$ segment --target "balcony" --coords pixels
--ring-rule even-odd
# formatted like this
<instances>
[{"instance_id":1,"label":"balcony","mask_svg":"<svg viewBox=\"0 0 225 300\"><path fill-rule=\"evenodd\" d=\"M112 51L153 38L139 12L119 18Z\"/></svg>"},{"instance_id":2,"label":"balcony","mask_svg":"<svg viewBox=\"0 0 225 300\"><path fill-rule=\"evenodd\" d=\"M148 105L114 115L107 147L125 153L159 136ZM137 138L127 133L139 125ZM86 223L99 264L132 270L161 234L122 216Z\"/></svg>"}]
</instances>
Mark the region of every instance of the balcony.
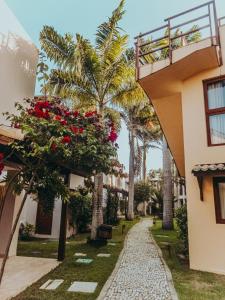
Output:
<instances>
[{"instance_id":1,"label":"balcony","mask_svg":"<svg viewBox=\"0 0 225 300\"><path fill-rule=\"evenodd\" d=\"M182 97L181 98L183 81L204 71L219 67L222 63L221 43L224 45L225 26L221 26L224 18L218 19L216 10L215 1L210 1L203 4L165 19L162 26L143 34L139 34L135 39L136 55L136 79L145 91L149 98L153 104L166 137L171 151L176 162L180 175L184 177L185 173L183 136Z\"/></svg>"},{"instance_id":2,"label":"balcony","mask_svg":"<svg viewBox=\"0 0 225 300\"><path fill-rule=\"evenodd\" d=\"M151 90L151 97L159 97L177 92L173 85L173 80L184 80L202 71L222 65L222 60L220 50L220 39L218 21L216 12L215 1L211 1L168 18L164 20L165 24L160 27L143 34L139 34L135 39L136 53L136 75L137 79L145 89L146 76L148 85L158 80L165 79L163 86L159 89L155 90Z\"/></svg>"}]
</instances>

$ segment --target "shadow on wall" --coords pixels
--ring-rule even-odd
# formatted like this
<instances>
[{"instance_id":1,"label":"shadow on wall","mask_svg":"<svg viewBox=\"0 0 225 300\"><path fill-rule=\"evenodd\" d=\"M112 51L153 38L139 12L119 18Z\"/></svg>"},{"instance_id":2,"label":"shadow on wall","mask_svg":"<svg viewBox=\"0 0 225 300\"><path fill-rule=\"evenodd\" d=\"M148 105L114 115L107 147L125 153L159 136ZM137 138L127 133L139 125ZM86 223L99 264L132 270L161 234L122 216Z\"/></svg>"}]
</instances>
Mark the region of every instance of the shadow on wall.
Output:
<instances>
[{"instance_id":1,"label":"shadow on wall","mask_svg":"<svg viewBox=\"0 0 225 300\"><path fill-rule=\"evenodd\" d=\"M0 113L8 111L15 112L14 103L23 99L27 97L33 97L35 88L36 72L36 67L38 59L38 51L35 45L19 36L9 32L6 34L0 33L0 102ZM1 113L1 115L0 116L0 123L7 123Z\"/></svg>"}]
</instances>

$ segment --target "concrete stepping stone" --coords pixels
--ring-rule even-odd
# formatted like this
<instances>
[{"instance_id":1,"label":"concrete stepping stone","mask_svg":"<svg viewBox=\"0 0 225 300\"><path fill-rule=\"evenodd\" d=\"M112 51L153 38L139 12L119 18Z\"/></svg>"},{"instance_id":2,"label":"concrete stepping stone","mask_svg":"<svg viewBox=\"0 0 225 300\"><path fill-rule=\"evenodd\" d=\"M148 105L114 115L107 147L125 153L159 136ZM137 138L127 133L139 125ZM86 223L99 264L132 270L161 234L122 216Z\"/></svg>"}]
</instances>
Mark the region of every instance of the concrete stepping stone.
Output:
<instances>
[{"instance_id":1,"label":"concrete stepping stone","mask_svg":"<svg viewBox=\"0 0 225 300\"><path fill-rule=\"evenodd\" d=\"M96 288L98 284L97 282L83 282L75 281L75 283L74 281L70 287L69 287L68 291L70 292L74 292L89 293L94 293Z\"/></svg>"},{"instance_id":2,"label":"concrete stepping stone","mask_svg":"<svg viewBox=\"0 0 225 300\"><path fill-rule=\"evenodd\" d=\"M93 260L94 259L84 259L80 258L76 260L76 263L86 264L90 264Z\"/></svg>"},{"instance_id":3,"label":"concrete stepping stone","mask_svg":"<svg viewBox=\"0 0 225 300\"><path fill-rule=\"evenodd\" d=\"M104 253L101 253L97 254L97 257L107 257L107 258L111 256L111 254Z\"/></svg>"},{"instance_id":4,"label":"concrete stepping stone","mask_svg":"<svg viewBox=\"0 0 225 300\"><path fill-rule=\"evenodd\" d=\"M52 290L54 290L60 286L58 285L61 285L62 284L64 280L60 279L57 279L53 280L49 280L42 285L39 289Z\"/></svg>"},{"instance_id":5,"label":"concrete stepping stone","mask_svg":"<svg viewBox=\"0 0 225 300\"><path fill-rule=\"evenodd\" d=\"M74 256L79 257L86 257L88 255L84 253L75 253Z\"/></svg>"},{"instance_id":6,"label":"concrete stepping stone","mask_svg":"<svg viewBox=\"0 0 225 300\"><path fill-rule=\"evenodd\" d=\"M41 252L39 251L34 251L30 253L34 254L41 254Z\"/></svg>"},{"instance_id":7,"label":"concrete stepping stone","mask_svg":"<svg viewBox=\"0 0 225 300\"><path fill-rule=\"evenodd\" d=\"M110 246L116 246L116 243L111 242L107 244Z\"/></svg>"}]
</instances>

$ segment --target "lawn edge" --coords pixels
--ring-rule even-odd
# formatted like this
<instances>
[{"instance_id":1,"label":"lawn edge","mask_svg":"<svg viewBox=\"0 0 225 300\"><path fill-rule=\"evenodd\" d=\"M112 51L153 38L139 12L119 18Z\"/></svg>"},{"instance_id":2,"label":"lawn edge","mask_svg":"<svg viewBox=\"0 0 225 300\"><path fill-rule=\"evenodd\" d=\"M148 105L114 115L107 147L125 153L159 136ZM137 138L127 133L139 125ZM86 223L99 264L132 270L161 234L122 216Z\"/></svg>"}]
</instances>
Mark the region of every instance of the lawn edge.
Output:
<instances>
[{"instance_id":1,"label":"lawn edge","mask_svg":"<svg viewBox=\"0 0 225 300\"><path fill-rule=\"evenodd\" d=\"M95 300L104 300L105 297L118 270L120 266L120 264L124 255L125 250L128 238L130 234L131 229L135 227L138 224L144 220L141 220L135 224L131 227L126 235L125 240L124 238L123 248L120 253L115 266L111 274L105 283L97 299Z\"/></svg>"},{"instance_id":2,"label":"lawn edge","mask_svg":"<svg viewBox=\"0 0 225 300\"><path fill-rule=\"evenodd\" d=\"M174 284L172 274L166 262L163 257L163 254L161 249L157 243L155 239L153 233L152 235L151 227L153 226L151 226L149 231L153 242L156 248L159 255L159 257L164 267L168 281L171 295L172 296L172 300L179 300L179 298L176 290Z\"/></svg>"}]
</instances>

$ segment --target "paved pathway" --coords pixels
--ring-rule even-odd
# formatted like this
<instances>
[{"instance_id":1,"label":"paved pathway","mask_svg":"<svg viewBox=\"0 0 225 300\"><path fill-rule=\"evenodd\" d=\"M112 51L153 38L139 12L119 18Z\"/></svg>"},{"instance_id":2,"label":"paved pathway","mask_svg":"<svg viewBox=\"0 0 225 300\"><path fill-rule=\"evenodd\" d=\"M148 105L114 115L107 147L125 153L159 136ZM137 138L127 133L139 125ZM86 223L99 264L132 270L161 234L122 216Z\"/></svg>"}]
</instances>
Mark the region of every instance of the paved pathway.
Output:
<instances>
[{"instance_id":1,"label":"paved pathway","mask_svg":"<svg viewBox=\"0 0 225 300\"><path fill-rule=\"evenodd\" d=\"M115 269L103 289L98 299L99 300L173 300L177 299L176 293L174 289L170 273L165 265L157 248L149 233L149 228L152 224L152 220L148 219L145 219L132 228L129 233L123 250Z\"/></svg>"}]
</instances>

